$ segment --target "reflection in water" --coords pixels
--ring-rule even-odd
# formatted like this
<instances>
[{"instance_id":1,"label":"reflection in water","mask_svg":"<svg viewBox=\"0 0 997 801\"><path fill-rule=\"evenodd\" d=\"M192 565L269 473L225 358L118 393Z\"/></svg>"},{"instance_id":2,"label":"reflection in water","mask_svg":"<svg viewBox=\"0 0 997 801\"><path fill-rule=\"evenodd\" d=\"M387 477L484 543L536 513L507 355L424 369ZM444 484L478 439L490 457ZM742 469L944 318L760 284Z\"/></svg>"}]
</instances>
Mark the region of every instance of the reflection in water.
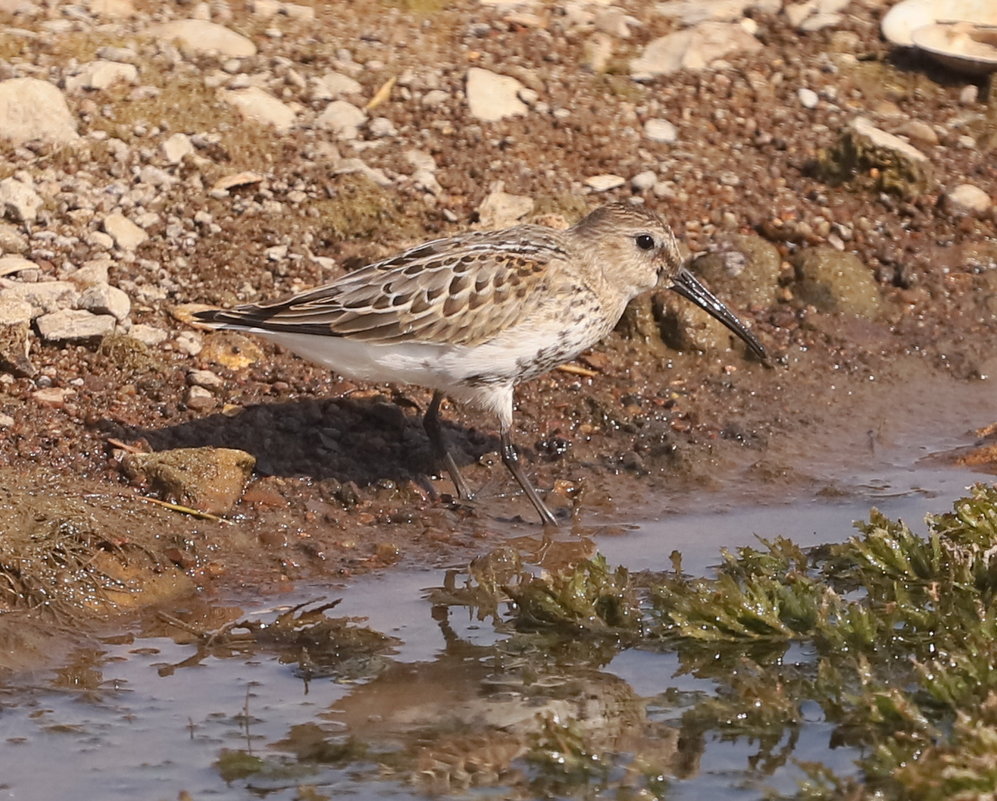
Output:
<instances>
[{"instance_id":1,"label":"reflection in water","mask_svg":"<svg viewBox=\"0 0 997 801\"><path fill-rule=\"evenodd\" d=\"M510 540L465 568L438 574L398 573L357 582L333 602L296 603L320 593L306 587L289 607L247 613L244 606L198 605L147 622L140 632L77 647L54 673L0 687L0 746L9 754L0 777L0 798L176 798L183 791L195 799L317 799L344 796L413 799L476 793L505 798L763 798L770 792L795 795L803 761L820 761L847 777L869 743L866 730L833 709L849 699L838 695L825 707L813 693L831 688L834 675L816 670L817 652L809 645L773 639L730 647L681 644L649 629L647 590L654 574L622 575L593 556L595 543L632 565L677 574L671 551L683 551L682 568L700 576L717 558L717 544L755 545L754 532L799 531L800 514L809 522L801 537L814 543L848 538L852 519L865 516L865 501L846 506L839 502L670 520L626 535ZM890 497L890 515L921 516L927 492ZM910 659L895 660L913 675Z\"/></svg>"}]
</instances>

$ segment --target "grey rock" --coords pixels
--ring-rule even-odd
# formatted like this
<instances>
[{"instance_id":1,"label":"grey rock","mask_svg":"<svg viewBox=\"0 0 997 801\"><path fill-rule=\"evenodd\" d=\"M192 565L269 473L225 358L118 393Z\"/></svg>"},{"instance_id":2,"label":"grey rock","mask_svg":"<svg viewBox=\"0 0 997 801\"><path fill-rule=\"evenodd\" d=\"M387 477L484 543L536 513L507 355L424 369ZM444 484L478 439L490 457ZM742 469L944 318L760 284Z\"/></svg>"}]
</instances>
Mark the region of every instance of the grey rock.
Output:
<instances>
[{"instance_id":1,"label":"grey rock","mask_svg":"<svg viewBox=\"0 0 997 801\"><path fill-rule=\"evenodd\" d=\"M29 359L30 341L30 322L33 311L31 305L23 301L12 299L0 299L0 368L20 376L31 376L36 372Z\"/></svg>"},{"instance_id":2,"label":"grey rock","mask_svg":"<svg viewBox=\"0 0 997 801\"><path fill-rule=\"evenodd\" d=\"M671 123L663 119L648 119L644 125L644 131L646 136L653 141L665 143L674 143L678 137L678 133L676 127Z\"/></svg>"},{"instance_id":3,"label":"grey rock","mask_svg":"<svg viewBox=\"0 0 997 801\"><path fill-rule=\"evenodd\" d=\"M516 195L504 192L504 182L497 182L478 208L479 220L482 228L487 230L507 228L515 224L533 210L535 203L532 197Z\"/></svg>"},{"instance_id":4,"label":"grey rock","mask_svg":"<svg viewBox=\"0 0 997 801\"><path fill-rule=\"evenodd\" d=\"M226 102L235 107L244 118L260 124L272 126L279 134L287 133L294 125L296 113L292 108L264 90L257 87L225 91L222 96Z\"/></svg>"},{"instance_id":5,"label":"grey rock","mask_svg":"<svg viewBox=\"0 0 997 801\"><path fill-rule=\"evenodd\" d=\"M611 190L617 188L626 184L626 180L624 177L612 174L601 174L586 178L583 182L588 187L597 192L602 192Z\"/></svg>"},{"instance_id":6,"label":"grey rock","mask_svg":"<svg viewBox=\"0 0 997 801\"><path fill-rule=\"evenodd\" d=\"M121 466L130 479L141 482L164 499L213 514L224 514L230 511L241 495L255 465L255 458L248 453L235 449L204 447L176 449L147 454L126 454Z\"/></svg>"},{"instance_id":7,"label":"grey rock","mask_svg":"<svg viewBox=\"0 0 997 801\"><path fill-rule=\"evenodd\" d=\"M967 215L983 215L992 207L993 201L987 192L972 184L962 183L946 191L943 197L943 203L946 210L951 214L956 216Z\"/></svg>"},{"instance_id":8,"label":"grey rock","mask_svg":"<svg viewBox=\"0 0 997 801\"><path fill-rule=\"evenodd\" d=\"M122 214L118 213L112 213L104 218L102 224L105 232L111 236L119 248L130 251L135 249L148 239L148 235L145 231Z\"/></svg>"},{"instance_id":9,"label":"grey rock","mask_svg":"<svg viewBox=\"0 0 997 801\"><path fill-rule=\"evenodd\" d=\"M194 146L189 136L183 133L175 133L166 139L161 146L161 150L166 161L172 164L180 163L184 157L195 154Z\"/></svg>"},{"instance_id":10,"label":"grey rock","mask_svg":"<svg viewBox=\"0 0 997 801\"><path fill-rule=\"evenodd\" d=\"M645 191L653 188L657 181L657 176L655 172L651 170L646 170L634 175L631 179L631 186L637 191Z\"/></svg>"},{"instance_id":11,"label":"grey rock","mask_svg":"<svg viewBox=\"0 0 997 801\"><path fill-rule=\"evenodd\" d=\"M34 189L32 185L11 177L0 181L0 213L5 217L15 222L34 222L37 218L37 214L43 203L42 199Z\"/></svg>"},{"instance_id":12,"label":"grey rock","mask_svg":"<svg viewBox=\"0 0 997 801\"><path fill-rule=\"evenodd\" d=\"M120 289L105 283L98 283L89 287L82 292L77 303L78 308L100 315L110 314L119 322L124 320L129 314L131 307L131 302L126 293Z\"/></svg>"},{"instance_id":13,"label":"grey rock","mask_svg":"<svg viewBox=\"0 0 997 801\"><path fill-rule=\"evenodd\" d=\"M66 281L44 281L32 283L17 283L0 290L0 300L13 300L27 302L32 308L32 317L68 308L74 306L78 300L79 294L77 287L73 283Z\"/></svg>"},{"instance_id":14,"label":"grey rock","mask_svg":"<svg viewBox=\"0 0 997 801\"><path fill-rule=\"evenodd\" d=\"M801 104L804 108L811 109L815 108L819 102L819 97L816 92L806 87L802 87L797 90L797 96Z\"/></svg>"},{"instance_id":15,"label":"grey rock","mask_svg":"<svg viewBox=\"0 0 997 801\"><path fill-rule=\"evenodd\" d=\"M795 254L792 260L796 274L795 293L801 300L814 306L820 311L847 314L871 319L878 315L881 305L881 300L878 287L870 271L855 254L824 246L802 249Z\"/></svg>"},{"instance_id":16,"label":"grey rock","mask_svg":"<svg viewBox=\"0 0 997 801\"><path fill-rule=\"evenodd\" d=\"M778 248L766 240L754 235L728 234L711 244L710 252L697 256L690 267L715 292L736 308L765 308L773 303L777 292L782 260Z\"/></svg>"},{"instance_id":17,"label":"grey rock","mask_svg":"<svg viewBox=\"0 0 997 801\"><path fill-rule=\"evenodd\" d=\"M103 337L113 332L116 326L116 319L110 315L96 315L84 310L63 309L38 317L35 322L41 337L47 341L83 341Z\"/></svg>"},{"instance_id":18,"label":"grey rock","mask_svg":"<svg viewBox=\"0 0 997 801\"><path fill-rule=\"evenodd\" d=\"M512 77L498 74L482 68L473 67L468 70L466 81L466 95L471 116L488 123L513 116L528 114L528 106L520 98L520 92L526 88L521 82Z\"/></svg>"},{"instance_id":19,"label":"grey rock","mask_svg":"<svg viewBox=\"0 0 997 801\"><path fill-rule=\"evenodd\" d=\"M81 66L80 71L66 79L66 90L72 93L87 90L105 90L117 83L123 83L134 84L138 83L138 68L133 64L102 60L98 60Z\"/></svg>"},{"instance_id":20,"label":"grey rock","mask_svg":"<svg viewBox=\"0 0 997 801\"><path fill-rule=\"evenodd\" d=\"M170 338L168 332L162 329L146 324L135 324L127 331L129 336L148 346L153 347L158 345Z\"/></svg>"},{"instance_id":21,"label":"grey rock","mask_svg":"<svg viewBox=\"0 0 997 801\"><path fill-rule=\"evenodd\" d=\"M188 19L173 21L152 26L148 31L149 35L162 41L179 41L182 47L197 53L217 53L224 56L239 57L254 56L258 50L251 40L221 25L203 20Z\"/></svg>"},{"instance_id":22,"label":"grey rock","mask_svg":"<svg viewBox=\"0 0 997 801\"><path fill-rule=\"evenodd\" d=\"M359 127L366 119L366 113L358 107L344 100L335 100L326 107L316 120L317 127L330 131L338 138L346 140L356 139L359 135Z\"/></svg>"},{"instance_id":23,"label":"grey rock","mask_svg":"<svg viewBox=\"0 0 997 801\"><path fill-rule=\"evenodd\" d=\"M16 144L37 140L55 144L72 144L79 140L76 121L71 114L61 91L51 83L33 78L16 78L0 82L0 137Z\"/></svg>"},{"instance_id":24,"label":"grey rock","mask_svg":"<svg viewBox=\"0 0 997 801\"><path fill-rule=\"evenodd\" d=\"M700 70L709 67L711 63L735 52L756 52L762 48L762 44L737 23L703 22L695 27L675 32L654 40L647 45L641 55L630 62L631 76L639 80L646 80L658 75L670 74L681 69Z\"/></svg>"}]
</instances>

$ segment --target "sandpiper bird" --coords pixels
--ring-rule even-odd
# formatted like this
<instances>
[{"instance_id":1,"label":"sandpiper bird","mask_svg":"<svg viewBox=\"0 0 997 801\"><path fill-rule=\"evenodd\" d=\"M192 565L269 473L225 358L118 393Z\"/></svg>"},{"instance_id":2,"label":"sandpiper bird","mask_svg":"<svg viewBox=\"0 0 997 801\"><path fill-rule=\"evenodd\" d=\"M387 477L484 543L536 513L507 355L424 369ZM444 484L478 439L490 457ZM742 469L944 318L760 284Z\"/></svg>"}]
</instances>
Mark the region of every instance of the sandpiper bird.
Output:
<instances>
[{"instance_id":1,"label":"sandpiper bird","mask_svg":"<svg viewBox=\"0 0 997 801\"><path fill-rule=\"evenodd\" d=\"M494 413L498 417L502 460L546 525L557 526L556 518L538 495L522 469L511 436L514 386L570 360L612 331L632 297L663 284L702 307L740 337L764 361L766 351L740 320L684 267L673 232L654 212L628 203L613 203L594 210L566 231L525 224L498 231L468 233L415 246L395 256L356 270L326 285L280 300L198 312L194 318L217 328L244 330L268 338L301 356L359 381L415 384L434 391L423 422L436 456L449 473L461 500L473 497L444 440L438 412L444 395Z\"/></svg>"}]
</instances>

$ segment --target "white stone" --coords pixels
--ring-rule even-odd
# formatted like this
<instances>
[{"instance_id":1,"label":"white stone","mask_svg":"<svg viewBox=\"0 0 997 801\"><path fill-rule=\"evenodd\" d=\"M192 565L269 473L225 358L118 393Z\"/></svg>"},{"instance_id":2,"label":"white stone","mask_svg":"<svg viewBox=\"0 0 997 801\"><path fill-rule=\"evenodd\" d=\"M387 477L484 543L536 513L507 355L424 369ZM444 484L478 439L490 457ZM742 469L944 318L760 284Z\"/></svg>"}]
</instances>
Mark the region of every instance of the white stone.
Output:
<instances>
[{"instance_id":1,"label":"white stone","mask_svg":"<svg viewBox=\"0 0 997 801\"><path fill-rule=\"evenodd\" d=\"M626 180L624 177L612 174L601 174L589 177L584 180L585 185L597 192L602 192L611 190L617 188L626 184Z\"/></svg>"},{"instance_id":2,"label":"white stone","mask_svg":"<svg viewBox=\"0 0 997 801\"><path fill-rule=\"evenodd\" d=\"M104 90L119 82L133 84L138 83L138 70L134 64L100 60L83 65L78 73L66 79L66 89L70 92L79 92L85 90Z\"/></svg>"},{"instance_id":3,"label":"white stone","mask_svg":"<svg viewBox=\"0 0 997 801\"><path fill-rule=\"evenodd\" d=\"M653 141L665 143L674 143L678 137L678 133L676 127L671 123L663 119L650 119L645 122L644 129L645 135Z\"/></svg>"},{"instance_id":4,"label":"white stone","mask_svg":"<svg viewBox=\"0 0 997 801\"><path fill-rule=\"evenodd\" d=\"M187 381L189 385L203 387L209 389L219 389L223 387L225 383L221 377L212 371L204 369L190 369L187 374Z\"/></svg>"},{"instance_id":5,"label":"white stone","mask_svg":"<svg viewBox=\"0 0 997 801\"><path fill-rule=\"evenodd\" d=\"M73 143L79 140L76 121L71 114L61 91L51 83L33 78L16 78L0 82L0 137L18 145L33 140L40 140L55 144Z\"/></svg>"},{"instance_id":6,"label":"white stone","mask_svg":"<svg viewBox=\"0 0 997 801\"><path fill-rule=\"evenodd\" d=\"M646 170L634 175L631 179L631 186L637 191L645 191L653 188L657 181L657 177L654 171L650 170Z\"/></svg>"},{"instance_id":7,"label":"white stone","mask_svg":"<svg viewBox=\"0 0 997 801\"><path fill-rule=\"evenodd\" d=\"M96 315L87 311L64 309L40 316L35 320L40 336L47 341L78 341L98 338L113 332L116 326L116 319L110 315Z\"/></svg>"},{"instance_id":8,"label":"white stone","mask_svg":"<svg viewBox=\"0 0 997 801\"><path fill-rule=\"evenodd\" d=\"M659 14L676 19L684 25L691 26L706 21L736 21L743 17L748 6L752 4L752 0L671 0L667 2L660 2L655 5L655 9Z\"/></svg>"},{"instance_id":9,"label":"white stone","mask_svg":"<svg viewBox=\"0 0 997 801\"><path fill-rule=\"evenodd\" d=\"M67 281L44 281L32 283L19 283L0 290L0 299L6 299L27 302L32 308L32 317L74 306L78 297L78 291L75 285Z\"/></svg>"},{"instance_id":10,"label":"white stone","mask_svg":"<svg viewBox=\"0 0 997 801\"><path fill-rule=\"evenodd\" d=\"M318 82L326 92L329 99L334 99L339 98L345 95L362 95L363 91L362 85L352 78L344 74L337 72L331 72L319 77Z\"/></svg>"},{"instance_id":11,"label":"white stone","mask_svg":"<svg viewBox=\"0 0 997 801\"><path fill-rule=\"evenodd\" d=\"M488 122L496 121L511 116L525 115L528 111L528 106L520 99L519 94L526 87L518 80L509 76L502 75L477 67L473 67L468 70L466 82L466 95L471 114L477 119Z\"/></svg>"},{"instance_id":12,"label":"white stone","mask_svg":"<svg viewBox=\"0 0 997 801\"><path fill-rule=\"evenodd\" d=\"M809 109L813 109L818 105L819 97L816 92L806 87L802 87L797 90L797 95L800 102L803 107Z\"/></svg>"},{"instance_id":13,"label":"white stone","mask_svg":"<svg viewBox=\"0 0 997 801\"><path fill-rule=\"evenodd\" d=\"M120 289L105 283L98 283L89 287L81 294L77 303L78 308L97 314L110 314L119 322L124 320L129 314L131 307L131 302L126 293Z\"/></svg>"},{"instance_id":14,"label":"white stone","mask_svg":"<svg viewBox=\"0 0 997 801\"><path fill-rule=\"evenodd\" d=\"M174 164L180 163L187 155L193 155L195 151L193 144L188 136L183 133L175 133L166 139L161 146L162 153L167 162Z\"/></svg>"},{"instance_id":15,"label":"white stone","mask_svg":"<svg viewBox=\"0 0 997 801\"><path fill-rule=\"evenodd\" d=\"M450 94L443 90L439 89L432 89L424 94L421 99L422 105L428 107L435 107L443 104L450 98Z\"/></svg>"},{"instance_id":16,"label":"white stone","mask_svg":"<svg viewBox=\"0 0 997 801\"><path fill-rule=\"evenodd\" d=\"M903 156L918 162L923 162L928 160L926 156L909 143L902 139L874 126L867 118L857 117L849 125L858 134L864 136L875 146L896 151Z\"/></svg>"},{"instance_id":17,"label":"white stone","mask_svg":"<svg viewBox=\"0 0 997 801\"><path fill-rule=\"evenodd\" d=\"M39 269L38 265L34 262L20 256L14 255L0 257L0 276L5 276L28 270L35 270Z\"/></svg>"},{"instance_id":18,"label":"white stone","mask_svg":"<svg viewBox=\"0 0 997 801\"><path fill-rule=\"evenodd\" d=\"M90 12L95 15L113 18L123 18L135 15L136 11L133 0L89 0L88 5Z\"/></svg>"},{"instance_id":19,"label":"white stone","mask_svg":"<svg viewBox=\"0 0 997 801\"><path fill-rule=\"evenodd\" d=\"M108 281L108 273L111 263L109 259L103 258L89 261L84 264L77 270L65 276L66 280L70 281L81 287L88 287L97 284L106 284Z\"/></svg>"},{"instance_id":20,"label":"white stone","mask_svg":"<svg viewBox=\"0 0 997 801\"><path fill-rule=\"evenodd\" d=\"M4 297L0 299L0 326L22 325L30 322L33 316L33 309L31 305L25 301Z\"/></svg>"},{"instance_id":21,"label":"white stone","mask_svg":"<svg viewBox=\"0 0 997 801\"><path fill-rule=\"evenodd\" d=\"M148 239L148 234L140 227L120 213L112 213L104 218L102 224L105 232L114 238L116 246L124 250L134 250Z\"/></svg>"},{"instance_id":22,"label":"white stone","mask_svg":"<svg viewBox=\"0 0 997 801\"><path fill-rule=\"evenodd\" d=\"M585 41L583 49L583 64L596 74L607 71L614 49L614 43L612 37L602 32L596 32Z\"/></svg>"},{"instance_id":23,"label":"white stone","mask_svg":"<svg viewBox=\"0 0 997 801\"><path fill-rule=\"evenodd\" d=\"M284 134L291 130L294 124L296 113L292 108L264 90L256 87L227 91L222 94L224 100L235 107L244 118L258 123L271 126L279 133Z\"/></svg>"},{"instance_id":24,"label":"white stone","mask_svg":"<svg viewBox=\"0 0 997 801\"><path fill-rule=\"evenodd\" d=\"M148 34L163 41L179 40L183 47L198 53L217 53L223 56L238 57L246 57L255 55L257 51L255 44L249 39L221 25L203 20L188 19L168 22L153 26L148 30Z\"/></svg>"},{"instance_id":25,"label":"white stone","mask_svg":"<svg viewBox=\"0 0 997 801\"><path fill-rule=\"evenodd\" d=\"M533 211L536 202L530 197L511 194L504 191L504 181L496 183L477 209L481 227L486 230L501 229L511 226Z\"/></svg>"},{"instance_id":26,"label":"white stone","mask_svg":"<svg viewBox=\"0 0 997 801\"><path fill-rule=\"evenodd\" d=\"M818 6L816 0L805 0L805 2L789 4L784 8L783 12L791 26L798 29L806 19L811 15L817 12Z\"/></svg>"},{"instance_id":27,"label":"white stone","mask_svg":"<svg viewBox=\"0 0 997 801\"><path fill-rule=\"evenodd\" d=\"M37 218L37 212L43 203L42 199L30 184L20 181L13 177L10 177L0 181L0 216L6 217L16 222L34 222Z\"/></svg>"},{"instance_id":28,"label":"white stone","mask_svg":"<svg viewBox=\"0 0 997 801\"><path fill-rule=\"evenodd\" d=\"M707 68L712 62L736 52L756 52L762 48L762 43L736 23L704 22L694 27L669 34L651 41L638 58L632 60L630 66L632 77L640 80L652 78L657 75L669 74L682 69L698 70Z\"/></svg>"},{"instance_id":29,"label":"white stone","mask_svg":"<svg viewBox=\"0 0 997 801\"><path fill-rule=\"evenodd\" d=\"M368 129L371 135L377 138L383 138L392 137L397 135L397 130L394 124L389 118L383 117L377 117L372 119L368 125Z\"/></svg>"},{"instance_id":30,"label":"white stone","mask_svg":"<svg viewBox=\"0 0 997 801\"><path fill-rule=\"evenodd\" d=\"M344 100L334 100L326 107L316 120L316 124L319 128L332 131L339 139L350 140L359 138L359 127L366 119L366 112L354 105Z\"/></svg>"},{"instance_id":31,"label":"white stone","mask_svg":"<svg viewBox=\"0 0 997 801\"><path fill-rule=\"evenodd\" d=\"M165 330L146 324L135 324L127 331L129 336L148 346L153 347L160 344L169 338L169 334Z\"/></svg>"},{"instance_id":32,"label":"white stone","mask_svg":"<svg viewBox=\"0 0 997 801\"><path fill-rule=\"evenodd\" d=\"M993 202L988 193L975 185L964 183L956 186L946 192L943 198L946 209L952 214L966 214L981 215L989 210Z\"/></svg>"},{"instance_id":33,"label":"white stone","mask_svg":"<svg viewBox=\"0 0 997 801\"><path fill-rule=\"evenodd\" d=\"M282 12L291 19L301 21L311 21L315 19L315 8L307 5L291 3L284 3L282 7Z\"/></svg>"},{"instance_id":34,"label":"white stone","mask_svg":"<svg viewBox=\"0 0 997 801\"><path fill-rule=\"evenodd\" d=\"M250 7L253 15L268 19L277 15L281 12L283 4L280 0L252 0Z\"/></svg>"},{"instance_id":35,"label":"white stone","mask_svg":"<svg viewBox=\"0 0 997 801\"><path fill-rule=\"evenodd\" d=\"M337 161L334 166L333 170L335 174L361 174L379 186L384 187L392 186L393 182L380 168L373 168L366 164L362 159L356 158L345 158Z\"/></svg>"}]
</instances>

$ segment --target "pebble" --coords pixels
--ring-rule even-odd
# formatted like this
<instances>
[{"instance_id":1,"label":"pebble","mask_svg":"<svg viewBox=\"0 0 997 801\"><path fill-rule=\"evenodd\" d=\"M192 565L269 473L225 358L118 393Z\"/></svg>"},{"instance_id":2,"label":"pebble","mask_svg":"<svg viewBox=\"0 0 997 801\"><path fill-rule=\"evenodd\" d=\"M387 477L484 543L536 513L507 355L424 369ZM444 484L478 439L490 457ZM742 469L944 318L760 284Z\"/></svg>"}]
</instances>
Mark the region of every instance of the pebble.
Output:
<instances>
[{"instance_id":1,"label":"pebble","mask_svg":"<svg viewBox=\"0 0 997 801\"><path fill-rule=\"evenodd\" d=\"M118 83L138 84L138 70L134 64L103 60L99 60L82 65L79 71L66 79L66 90L71 93L77 93L86 90L105 90Z\"/></svg>"},{"instance_id":2,"label":"pebble","mask_svg":"<svg viewBox=\"0 0 997 801\"><path fill-rule=\"evenodd\" d=\"M939 144L939 138L934 128L930 125L924 122L917 120L911 120L900 126L897 130L898 134L906 136L911 139L933 145Z\"/></svg>"},{"instance_id":3,"label":"pebble","mask_svg":"<svg viewBox=\"0 0 997 801\"><path fill-rule=\"evenodd\" d=\"M0 299L7 299L24 301L32 307L32 313L33 317L67 308L75 305L79 295L76 285L67 281L47 281L32 283L18 283L0 290Z\"/></svg>"},{"instance_id":4,"label":"pebble","mask_svg":"<svg viewBox=\"0 0 997 801\"><path fill-rule=\"evenodd\" d=\"M815 108L819 102L819 97L816 92L808 88L802 87L797 90L797 95L800 102L803 107L809 109Z\"/></svg>"},{"instance_id":5,"label":"pebble","mask_svg":"<svg viewBox=\"0 0 997 801\"><path fill-rule=\"evenodd\" d=\"M140 227L120 213L112 213L103 219L102 224L104 231L114 239L116 245L123 250L130 251L135 249L148 240L148 234Z\"/></svg>"},{"instance_id":6,"label":"pebble","mask_svg":"<svg viewBox=\"0 0 997 801\"><path fill-rule=\"evenodd\" d=\"M166 341L169 337L168 331L146 324L133 324L128 331L128 336L150 347L154 347Z\"/></svg>"},{"instance_id":7,"label":"pebble","mask_svg":"<svg viewBox=\"0 0 997 801\"><path fill-rule=\"evenodd\" d=\"M81 294L77 303L78 308L85 310L97 315L111 314L119 323L126 319L131 309L131 302L127 294L118 288L105 283L96 283L89 287Z\"/></svg>"},{"instance_id":8,"label":"pebble","mask_svg":"<svg viewBox=\"0 0 997 801\"><path fill-rule=\"evenodd\" d=\"M176 133L167 138L161 145L161 151L166 161L172 164L178 164L187 156L195 154L194 146L189 136L183 133Z\"/></svg>"},{"instance_id":9,"label":"pebble","mask_svg":"<svg viewBox=\"0 0 997 801\"><path fill-rule=\"evenodd\" d=\"M37 390L32 393L32 398L38 403L42 405L54 408L62 408L65 404L69 396L75 394L75 390L68 388L58 388L52 387Z\"/></svg>"},{"instance_id":10,"label":"pebble","mask_svg":"<svg viewBox=\"0 0 997 801\"><path fill-rule=\"evenodd\" d=\"M644 133L651 141L666 143L674 143L678 137L678 133L676 127L670 122L663 119L654 118L646 121L644 125Z\"/></svg>"},{"instance_id":11,"label":"pebble","mask_svg":"<svg viewBox=\"0 0 997 801\"><path fill-rule=\"evenodd\" d=\"M525 115L530 110L519 94L526 88L517 78L498 74L482 68L473 67L468 70L466 80L466 96L471 115L481 121L492 122L513 116Z\"/></svg>"},{"instance_id":12,"label":"pebble","mask_svg":"<svg viewBox=\"0 0 997 801\"><path fill-rule=\"evenodd\" d=\"M496 230L506 228L514 225L533 210L536 202L531 197L512 194L504 192L504 182L499 181L495 184L490 192L478 207L479 220L482 228L488 230Z\"/></svg>"},{"instance_id":13,"label":"pebble","mask_svg":"<svg viewBox=\"0 0 997 801\"><path fill-rule=\"evenodd\" d=\"M657 182L657 176L655 172L651 170L646 170L634 175L631 179L631 186L637 191L645 191L653 188Z\"/></svg>"},{"instance_id":14,"label":"pebble","mask_svg":"<svg viewBox=\"0 0 997 801\"><path fill-rule=\"evenodd\" d=\"M641 55L631 61L630 66L631 76L636 80L648 80L656 76L671 74L681 69L700 70L707 68L713 62L738 52L756 52L762 48L762 43L738 24L713 21L707 21L693 27L666 35L653 40L645 47Z\"/></svg>"},{"instance_id":15,"label":"pebble","mask_svg":"<svg viewBox=\"0 0 997 801\"><path fill-rule=\"evenodd\" d=\"M337 72L329 72L316 80L314 88L319 90L319 96L312 95L314 100L330 100L340 98L346 95L362 95L363 91L362 85L350 76Z\"/></svg>"},{"instance_id":16,"label":"pebble","mask_svg":"<svg viewBox=\"0 0 997 801\"><path fill-rule=\"evenodd\" d=\"M611 190L617 188L626 184L626 180L624 177L612 174L600 174L584 179L584 184L597 192L602 192Z\"/></svg>"},{"instance_id":17,"label":"pebble","mask_svg":"<svg viewBox=\"0 0 997 801\"><path fill-rule=\"evenodd\" d=\"M945 192L943 202L946 210L951 214L956 216L967 215L984 215L991 207L993 202L988 193L973 184L962 183Z\"/></svg>"},{"instance_id":18,"label":"pebble","mask_svg":"<svg viewBox=\"0 0 997 801\"><path fill-rule=\"evenodd\" d=\"M362 109L344 100L335 100L328 104L316 120L316 126L321 129L330 130L338 139L349 140L357 139L359 135L359 126L365 122L367 115Z\"/></svg>"},{"instance_id":19,"label":"pebble","mask_svg":"<svg viewBox=\"0 0 997 801\"><path fill-rule=\"evenodd\" d=\"M223 94L224 100L235 107L245 119L274 128L279 134L285 134L293 128L297 116L295 110L269 93L257 87L248 88L229 90Z\"/></svg>"},{"instance_id":20,"label":"pebble","mask_svg":"<svg viewBox=\"0 0 997 801\"><path fill-rule=\"evenodd\" d=\"M73 144L79 140L76 121L69 109L62 92L51 83L33 78L14 78L0 82L0 137L18 145L33 140L39 140L54 144Z\"/></svg>"},{"instance_id":21,"label":"pebble","mask_svg":"<svg viewBox=\"0 0 997 801\"><path fill-rule=\"evenodd\" d=\"M116 326L115 316L94 314L84 310L62 309L38 317L35 322L42 339L48 341L83 341L103 337L113 332Z\"/></svg>"},{"instance_id":22,"label":"pebble","mask_svg":"<svg viewBox=\"0 0 997 801\"><path fill-rule=\"evenodd\" d=\"M216 53L223 56L242 57L254 56L257 51L255 44L249 39L221 25L203 20L189 19L168 22L153 26L147 30L148 35L165 42L179 41L183 47L195 53L211 54Z\"/></svg>"},{"instance_id":23,"label":"pebble","mask_svg":"<svg viewBox=\"0 0 997 801\"><path fill-rule=\"evenodd\" d=\"M192 386L202 387L206 389L219 389L223 387L225 382L222 378L212 371L204 369L191 369L187 374L187 382Z\"/></svg>"},{"instance_id":24,"label":"pebble","mask_svg":"<svg viewBox=\"0 0 997 801\"><path fill-rule=\"evenodd\" d=\"M37 218L38 210L43 206L43 201L30 183L23 182L12 176L0 181L0 214L5 217L15 222L34 222Z\"/></svg>"}]
</instances>

